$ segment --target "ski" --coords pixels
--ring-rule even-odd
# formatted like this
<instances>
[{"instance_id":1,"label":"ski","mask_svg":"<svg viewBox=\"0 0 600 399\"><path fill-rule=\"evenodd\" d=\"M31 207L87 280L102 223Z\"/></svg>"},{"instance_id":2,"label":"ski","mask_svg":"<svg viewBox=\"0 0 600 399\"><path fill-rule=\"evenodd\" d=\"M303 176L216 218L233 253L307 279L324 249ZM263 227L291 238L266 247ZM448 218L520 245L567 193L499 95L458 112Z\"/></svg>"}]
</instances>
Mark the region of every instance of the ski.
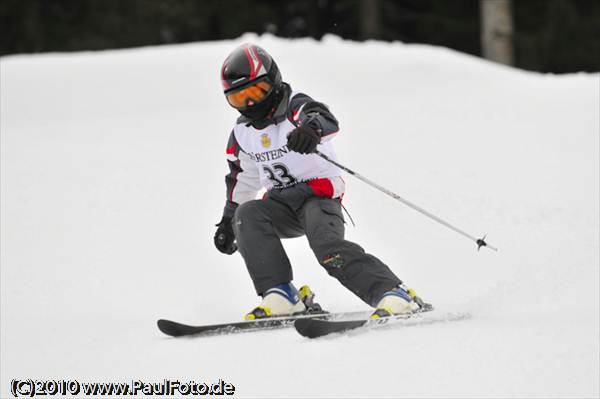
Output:
<instances>
[{"instance_id":1,"label":"ski","mask_svg":"<svg viewBox=\"0 0 600 399\"><path fill-rule=\"evenodd\" d=\"M405 320L414 318L418 314L432 311L433 307L427 304L427 306L421 307L408 314L387 317L375 318L368 318L349 320L299 319L295 321L294 326L298 333L303 336L309 338L317 338L336 333L343 333L358 329L375 327L397 323Z\"/></svg>"},{"instance_id":2,"label":"ski","mask_svg":"<svg viewBox=\"0 0 600 399\"><path fill-rule=\"evenodd\" d=\"M361 317L366 316L365 312L351 312L329 313L325 312L304 314L294 316L276 317L229 323L206 325L190 325L164 319L157 320L158 329L165 334L174 337L191 337L208 336L246 332L270 330L292 327L295 321L304 320L336 320Z\"/></svg>"}]
</instances>

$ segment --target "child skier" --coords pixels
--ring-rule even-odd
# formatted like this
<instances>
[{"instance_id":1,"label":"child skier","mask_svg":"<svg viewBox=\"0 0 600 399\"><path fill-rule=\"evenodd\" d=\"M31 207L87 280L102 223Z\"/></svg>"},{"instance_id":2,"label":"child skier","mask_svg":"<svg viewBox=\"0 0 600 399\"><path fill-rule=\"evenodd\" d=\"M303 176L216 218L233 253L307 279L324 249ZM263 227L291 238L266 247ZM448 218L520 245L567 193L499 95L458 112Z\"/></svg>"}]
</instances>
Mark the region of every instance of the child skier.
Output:
<instances>
[{"instance_id":1,"label":"child skier","mask_svg":"<svg viewBox=\"0 0 600 399\"><path fill-rule=\"evenodd\" d=\"M379 259L367 253L358 245L344 239L344 223L340 202L345 189L340 169L313 153L317 149L331 158L336 159L331 140L338 132L338 122L327 106L298 91L294 91L282 78L276 63L264 49L252 44L245 44L235 49L224 61L221 71L221 81L228 104L241 113L230 135L226 151L230 172L226 177L227 199L223 215L214 238L215 245L221 253L232 254L237 250L241 253L257 293L262 299L261 304L246 315L246 319L253 319L294 314L308 311L305 303L292 283L293 278L291 265L280 240L305 235L318 261L328 273L365 302L376 309L372 317L382 317L410 312L415 294L403 285L400 279ZM255 200L257 193L263 186L267 191L262 200Z\"/></svg>"}]
</instances>

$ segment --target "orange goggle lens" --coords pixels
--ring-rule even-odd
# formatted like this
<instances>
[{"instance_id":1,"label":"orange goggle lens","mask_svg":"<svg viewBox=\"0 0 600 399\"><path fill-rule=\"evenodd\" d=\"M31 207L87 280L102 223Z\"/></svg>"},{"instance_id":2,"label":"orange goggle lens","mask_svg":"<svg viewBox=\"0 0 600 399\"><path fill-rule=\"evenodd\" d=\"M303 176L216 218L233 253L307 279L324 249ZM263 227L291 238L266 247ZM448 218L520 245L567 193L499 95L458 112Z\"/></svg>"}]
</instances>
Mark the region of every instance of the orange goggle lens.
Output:
<instances>
[{"instance_id":1,"label":"orange goggle lens","mask_svg":"<svg viewBox=\"0 0 600 399\"><path fill-rule=\"evenodd\" d=\"M239 109L243 109L254 104L262 101L269 93L273 86L268 82L262 81L238 91L227 94L226 95L227 100L232 107Z\"/></svg>"}]
</instances>

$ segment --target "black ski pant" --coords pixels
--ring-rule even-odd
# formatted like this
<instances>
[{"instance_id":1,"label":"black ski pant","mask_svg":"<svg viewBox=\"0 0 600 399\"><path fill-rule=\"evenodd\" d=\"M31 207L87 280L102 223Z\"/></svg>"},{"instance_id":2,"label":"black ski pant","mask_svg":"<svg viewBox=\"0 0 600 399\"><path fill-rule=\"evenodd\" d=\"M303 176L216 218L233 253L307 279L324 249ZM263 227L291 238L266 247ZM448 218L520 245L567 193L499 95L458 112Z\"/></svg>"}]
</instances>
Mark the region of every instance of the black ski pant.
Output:
<instances>
[{"instance_id":1,"label":"black ski pant","mask_svg":"<svg viewBox=\"0 0 600 399\"><path fill-rule=\"evenodd\" d=\"M254 200L241 204L236 211L233 224L239 251L244 259L258 295L276 285L293 281L292 267L281 243L281 239L299 237L305 234L318 261L330 275L368 304L374 307L385 292L401 284L401 280L379 259L367 253L358 245L344 239L344 223L340 202L336 199L309 197L296 211L287 204L268 197L262 200Z\"/></svg>"}]
</instances>

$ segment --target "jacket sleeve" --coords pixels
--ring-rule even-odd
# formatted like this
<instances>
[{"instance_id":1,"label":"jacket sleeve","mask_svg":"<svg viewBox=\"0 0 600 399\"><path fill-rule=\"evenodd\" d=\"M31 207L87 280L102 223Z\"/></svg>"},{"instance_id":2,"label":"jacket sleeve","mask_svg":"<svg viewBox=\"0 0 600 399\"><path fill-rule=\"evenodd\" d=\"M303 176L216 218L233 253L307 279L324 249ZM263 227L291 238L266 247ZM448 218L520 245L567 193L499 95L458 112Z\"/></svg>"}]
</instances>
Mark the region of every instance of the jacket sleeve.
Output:
<instances>
[{"instance_id":1,"label":"jacket sleeve","mask_svg":"<svg viewBox=\"0 0 600 399\"><path fill-rule=\"evenodd\" d=\"M225 176L227 201L222 216L232 218L237 207L243 203L254 199L261 188L259 172L255 162L240 147L232 130L228 143L226 152L228 165L231 172Z\"/></svg>"},{"instance_id":2,"label":"jacket sleeve","mask_svg":"<svg viewBox=\"0 0 600 399\"><path fill-rule=\"evenodd\" d=\"M321 143L326 142L335 136L339 130L339 125L337 120L330 111L327 105L314 100L306 94L300 93L294 96L290 101L290 105L288 109L288 118L295 126L306 125L314 128L321 136Z\"/></svg>"}]
</instances>

